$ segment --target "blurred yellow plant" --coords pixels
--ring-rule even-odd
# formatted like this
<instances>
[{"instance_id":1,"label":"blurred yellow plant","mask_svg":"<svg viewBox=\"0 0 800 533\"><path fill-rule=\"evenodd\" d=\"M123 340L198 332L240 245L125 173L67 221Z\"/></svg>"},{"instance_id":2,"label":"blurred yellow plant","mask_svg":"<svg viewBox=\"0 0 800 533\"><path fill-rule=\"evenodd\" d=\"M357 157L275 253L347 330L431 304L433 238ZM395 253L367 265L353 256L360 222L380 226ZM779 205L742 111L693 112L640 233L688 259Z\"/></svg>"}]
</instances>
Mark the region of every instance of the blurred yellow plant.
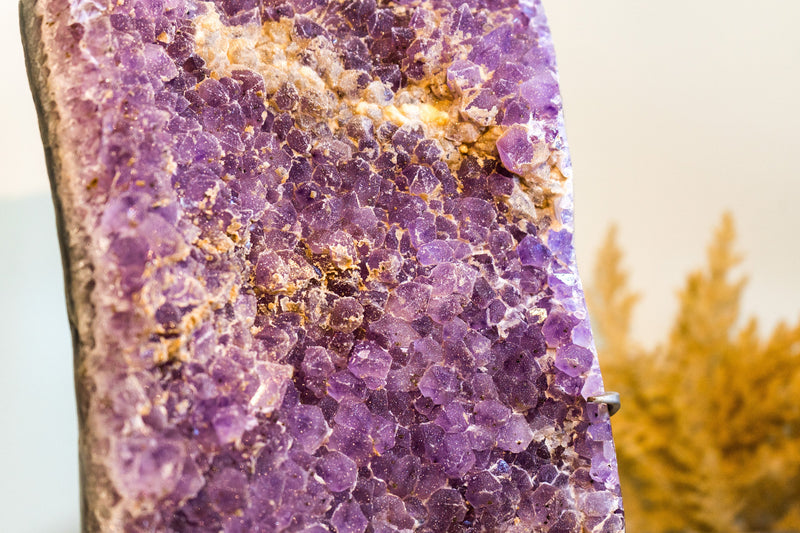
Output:
<instances>
[{"instance_id":1,"label":"blurred yellow plant","mask_svg":"<svg viewBox=\"0 0 800 533\"><path fill-rule=\"evenodd\" d=\"M735 234L731 215L725 215L708 250L707 266L690 274L679 294L679 308L667 340L652 350L637 346L630 338L630 320L638 296L631 291L616 238L616 228L612 228L598 255L593 282L587 291L606 387L621 392L624 407L613 421L623 494L631 533L701 532L800 532L800 322L792 328L782 323L765 339L760 338L754 318L740 326L739 303L745 279L730 279L740 257L734 250Z\"/></svg>"}]
</instances>

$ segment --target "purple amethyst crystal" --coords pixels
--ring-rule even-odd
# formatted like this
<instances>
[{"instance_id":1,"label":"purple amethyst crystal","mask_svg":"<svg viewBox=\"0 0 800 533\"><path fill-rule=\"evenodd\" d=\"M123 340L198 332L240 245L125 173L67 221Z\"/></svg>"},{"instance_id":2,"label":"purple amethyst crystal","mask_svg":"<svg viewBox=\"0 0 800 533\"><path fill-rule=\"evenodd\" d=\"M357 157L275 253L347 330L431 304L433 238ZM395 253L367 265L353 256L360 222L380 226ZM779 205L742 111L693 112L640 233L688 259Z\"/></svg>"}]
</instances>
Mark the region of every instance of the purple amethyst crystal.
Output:
<instances>
[{"instance_id":1,"label":"purple amethyst crystal","mask_svg":"<svg viewBox=\"0 0 800 533\"><path fill-rule=\"evenodd\" d=\"M22 21L29 70L54 188L73 331L81 438L84 531L332 532L617 532L625 529L607 407L586 400L604 393L575 262L572 240L572 185L551 39L539 0L513 1L239 0L22 0Z\"/></svg>"}]
</instances>

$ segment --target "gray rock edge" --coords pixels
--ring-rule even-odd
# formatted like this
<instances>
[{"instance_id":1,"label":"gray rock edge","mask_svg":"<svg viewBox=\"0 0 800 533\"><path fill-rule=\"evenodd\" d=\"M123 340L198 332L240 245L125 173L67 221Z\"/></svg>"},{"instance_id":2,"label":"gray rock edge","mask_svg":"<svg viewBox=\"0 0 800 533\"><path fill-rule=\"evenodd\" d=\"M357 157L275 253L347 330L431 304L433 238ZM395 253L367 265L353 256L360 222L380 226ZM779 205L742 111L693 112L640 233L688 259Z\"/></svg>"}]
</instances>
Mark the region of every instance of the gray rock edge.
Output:
<instances>
[{"instance_id":1,"label":"gray rock edge","mask_svg":"<svg viewBox=\"0 0 800 533\"><path fill-rule=\"evenodd\" d=\"M62 263L67 313L72 338L74 374L79 430L79 461L81 530L88 533L102 530L92 507L93 480L98 466L91 463L85 433L90 392L87 386L87 378L81 370L85 354L95 342L90 328L94 318L94 310L90 299L93 283L93 269L83 244L89 239L80 224L75 223L71 216L74 206L64 170L64 154L58 136L58 130L61 119L50 82L47 49L42 32L43 18L37 11L37 0L21 0L19 4L19 21L28 80L38 118L39 127L50 185Z\"/></svg>"}]
</instances>

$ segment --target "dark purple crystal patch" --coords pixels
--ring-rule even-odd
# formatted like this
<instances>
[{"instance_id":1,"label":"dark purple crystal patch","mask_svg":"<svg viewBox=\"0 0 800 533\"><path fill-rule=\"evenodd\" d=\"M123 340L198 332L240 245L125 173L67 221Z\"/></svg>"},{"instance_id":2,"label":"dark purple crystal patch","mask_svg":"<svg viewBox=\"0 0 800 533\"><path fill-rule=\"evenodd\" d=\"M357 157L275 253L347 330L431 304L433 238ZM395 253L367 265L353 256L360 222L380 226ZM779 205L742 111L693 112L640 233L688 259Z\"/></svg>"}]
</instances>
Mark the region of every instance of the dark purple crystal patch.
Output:
<instances>
[{"instance_id":1,"label":"dark purple crystal patch","mask_svg":"<svg viewBox=\"0 0 800 533\"><path fill-rule=\"evenodd\" d=\"M86 530L123 531L378 533L390 532L621 532L624 528L615 455L606 407L585 401L603 390L572 245L572 187L552 45L540 1L217 0L211 3L188 0L39 0L37 10L48 75L46 88L57 112L49 119L58 143L57 195L63 205L76 291L79 381Z\"/></svg>"}]
</instances>

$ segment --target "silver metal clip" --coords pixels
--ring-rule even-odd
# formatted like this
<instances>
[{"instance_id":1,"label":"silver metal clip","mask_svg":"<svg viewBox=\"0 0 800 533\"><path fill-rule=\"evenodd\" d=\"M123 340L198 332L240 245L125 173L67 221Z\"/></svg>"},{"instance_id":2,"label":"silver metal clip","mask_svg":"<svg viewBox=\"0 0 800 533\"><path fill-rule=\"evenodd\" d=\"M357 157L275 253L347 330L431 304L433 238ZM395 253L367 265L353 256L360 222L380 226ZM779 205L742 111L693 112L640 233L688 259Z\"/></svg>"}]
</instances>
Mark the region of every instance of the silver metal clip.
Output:
<instances>
[{"instance_id":1,"label":"silver metal clip","mask_svg":"<svg viewBox=\"0 0 800 533\"><path fill-rule=\"evenodd\" d=\"M605 393L587 398L588 402L599 404L605 404L608 408L609 416L612 416L618 412L621 407L620 395L618 392L608 391Z\"/></svg>"}]
</instances>

